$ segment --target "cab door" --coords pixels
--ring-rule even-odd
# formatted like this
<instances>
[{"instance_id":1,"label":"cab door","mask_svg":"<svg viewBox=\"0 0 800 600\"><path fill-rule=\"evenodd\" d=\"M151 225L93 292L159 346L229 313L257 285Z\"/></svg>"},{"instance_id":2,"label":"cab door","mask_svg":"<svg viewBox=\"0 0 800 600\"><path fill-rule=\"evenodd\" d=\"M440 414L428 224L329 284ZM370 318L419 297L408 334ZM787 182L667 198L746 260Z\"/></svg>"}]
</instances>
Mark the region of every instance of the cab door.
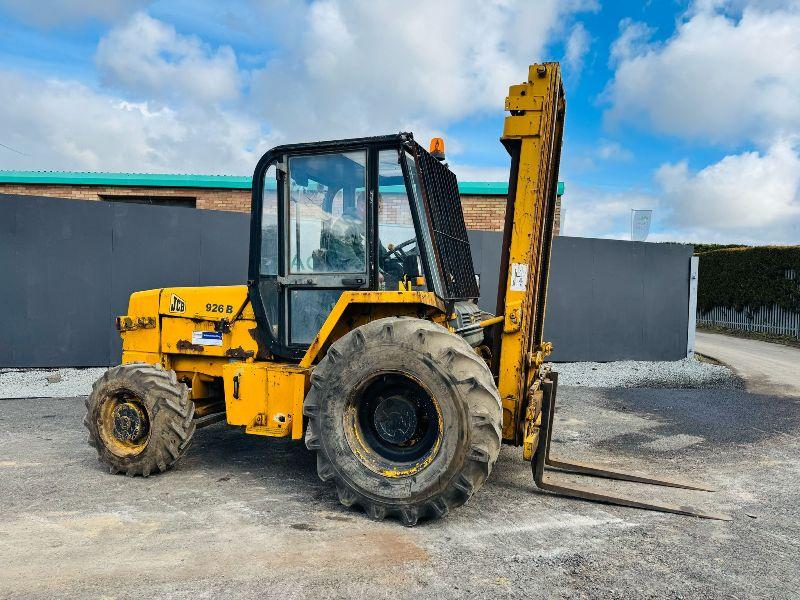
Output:
<instances>
[{"instance_id":1,"label":"cab door","mask_svg":"<svg viewBox=\"0 0 800 600\"><path fill-rule=\"evenodd\" d=\"M286 155L284 164L283 223L281 274L277 279L283 314L282 341L284 346L297 355L311 343L343 291L369 288L370 243L368 233L371 229L368 157L367 148L309 154Z\"/></svg>"}]
</instances>

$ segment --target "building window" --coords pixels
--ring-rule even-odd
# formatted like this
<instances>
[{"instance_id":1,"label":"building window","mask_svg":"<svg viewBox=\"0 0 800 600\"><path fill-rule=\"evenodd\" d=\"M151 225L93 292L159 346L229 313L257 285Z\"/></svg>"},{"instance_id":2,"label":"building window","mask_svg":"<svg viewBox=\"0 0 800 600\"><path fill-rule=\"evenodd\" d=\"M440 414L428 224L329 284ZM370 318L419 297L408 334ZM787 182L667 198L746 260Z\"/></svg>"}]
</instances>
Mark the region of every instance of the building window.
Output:
<instances>
[{"instance_id":1,"label":"building window","mask_svg":"<svg viewBox=\"0 0 800 600\"><path fill-rule=\"evenodd\" d=\"M167 196L145 195L111 195L99 194L101 200L112 202L156 205L163 206L174 206L192 208L196 208L196 198L188 196Z\"/></svg>"}]
</instances>

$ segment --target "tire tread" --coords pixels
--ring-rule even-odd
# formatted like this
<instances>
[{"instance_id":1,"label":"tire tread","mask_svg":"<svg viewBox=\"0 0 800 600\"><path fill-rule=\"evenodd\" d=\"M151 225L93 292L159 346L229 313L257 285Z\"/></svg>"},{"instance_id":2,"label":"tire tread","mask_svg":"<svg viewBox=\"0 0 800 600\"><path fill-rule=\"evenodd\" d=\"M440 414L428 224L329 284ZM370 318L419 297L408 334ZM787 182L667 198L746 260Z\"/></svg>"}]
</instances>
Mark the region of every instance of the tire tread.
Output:
<instances>
[{"instance_id":1,"label":"tire tread","mask_svg":"<svg viewBox=\"0 0 800 600\"><path fill-rule=\"evenodd\" d=\"M501 444L502 406L492 375L487 365L464 339L429 321L411 318L390 317L371 322L353 330L336 341L314 371L303 411L308 420L305 439L307 448L317 452L317 472L322 481L334 481L340 503L347 507L360 506L371 519L382 520L388 516L397 517L405 526L414 526L421 518L440 518L467 501L485 482L498 456ZM419 347L426 363L440 366L445 365L453 386L457 386L467 404L471 442L462 468L439 494L420 503L397 507L370 498L349 486L346 479L337 471L320 441L320 399L325 391L330 372L340 368L344 356L363 350L371 338L393 343L404 341Z\"/></svg>"}]
</instances>

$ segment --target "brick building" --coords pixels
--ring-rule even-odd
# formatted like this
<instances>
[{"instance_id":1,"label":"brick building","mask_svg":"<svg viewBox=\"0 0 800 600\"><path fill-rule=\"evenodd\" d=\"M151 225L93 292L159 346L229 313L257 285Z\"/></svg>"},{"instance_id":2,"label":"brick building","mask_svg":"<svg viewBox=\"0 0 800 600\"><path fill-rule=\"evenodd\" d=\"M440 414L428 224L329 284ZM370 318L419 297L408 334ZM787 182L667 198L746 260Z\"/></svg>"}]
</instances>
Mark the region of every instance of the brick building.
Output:
<instances>
[{"instance_id":1,"label":"brick building","mask_svg":"<svg viewBox=\"0 0 800 600\"><path fill-rule=\"evenodd\" d=\"M132 202L191 207L202 209L249 212L251 181L250 176L144 174L23 171L0 171L0 194L14 194L59 197L72 199L117 202ZM472 230L502 231L505 213L507 182L460 182L459 187L466 226ZM561 198L565 187L559 182L554 234L559 234L561 223Z\"/></svg>"}]
</instances>

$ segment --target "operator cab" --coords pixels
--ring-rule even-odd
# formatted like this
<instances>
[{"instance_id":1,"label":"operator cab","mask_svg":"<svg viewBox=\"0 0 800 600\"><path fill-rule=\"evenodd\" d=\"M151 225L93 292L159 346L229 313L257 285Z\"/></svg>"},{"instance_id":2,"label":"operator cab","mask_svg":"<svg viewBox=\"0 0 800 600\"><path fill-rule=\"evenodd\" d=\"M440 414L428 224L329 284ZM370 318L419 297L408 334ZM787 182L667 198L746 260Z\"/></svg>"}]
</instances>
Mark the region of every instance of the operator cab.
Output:
<instances>
[{"instance_id":1,"label":"operator cab","mask_svg":"<svg viewBox=\"0 0 800 600\"><path fill-rule=\"evenodd\" d=\"M455 174L415 142L409 133L395 135L282 146L269 150L258 163L253 178L249 287L251 301L271 354L295 360L302 357L343 291L396 291L406 289L433 292L447 304L477 298L478 293Z\"/></svg>"}]
</instances>

